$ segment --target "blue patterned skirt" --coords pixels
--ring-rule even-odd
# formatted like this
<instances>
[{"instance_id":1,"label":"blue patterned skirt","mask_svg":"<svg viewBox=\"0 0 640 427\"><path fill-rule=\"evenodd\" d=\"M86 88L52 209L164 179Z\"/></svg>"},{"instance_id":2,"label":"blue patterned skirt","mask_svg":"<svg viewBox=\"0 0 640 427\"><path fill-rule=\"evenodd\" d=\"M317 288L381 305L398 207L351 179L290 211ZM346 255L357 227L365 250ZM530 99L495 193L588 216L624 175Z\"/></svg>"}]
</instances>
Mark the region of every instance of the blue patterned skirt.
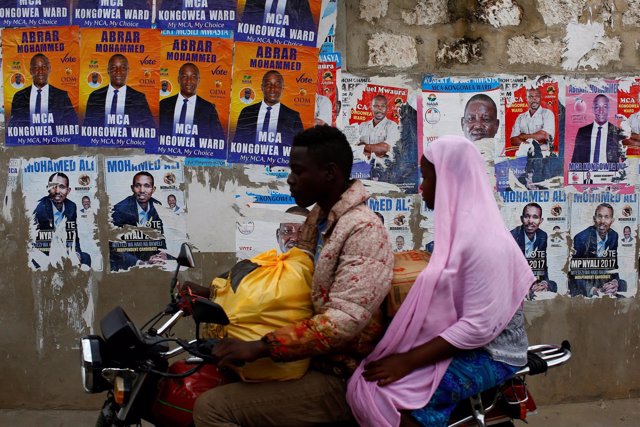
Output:
<instances>
[{"instance_id":1,"label":"blue patterned skirt","mask_svg":"<svg viewBox=\"0 0 640 427\"><path fill-rule=\"evenodd\" d=\"M493 360L485 350L474 350L455 356L444 375L442 380L428 404L424 408L411 411L411 416L423 426L434 427L446 427L451 414L459 402L473 395L496 386L514 375L520 368Z\"/></svg>"}]
</instances>

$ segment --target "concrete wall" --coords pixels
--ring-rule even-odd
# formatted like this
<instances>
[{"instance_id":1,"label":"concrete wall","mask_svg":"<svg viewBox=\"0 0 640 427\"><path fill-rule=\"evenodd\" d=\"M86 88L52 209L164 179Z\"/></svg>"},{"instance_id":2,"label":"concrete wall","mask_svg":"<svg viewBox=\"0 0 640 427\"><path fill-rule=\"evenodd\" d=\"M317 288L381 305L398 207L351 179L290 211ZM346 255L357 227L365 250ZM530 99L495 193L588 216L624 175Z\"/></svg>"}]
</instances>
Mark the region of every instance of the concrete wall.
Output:
<instances>
[{"instance_id":1,"label":"concrete wall","mask_svg":"<svg viewBox=\"0 0 640 427\"><path fill-rule=\"evenodd\" d=\"M442 75L489 75L497 73L555 74L598 76L614 76L637 73L638 22L640 18L640 1L539 0L535 1L487 0L471 1L417 0L345 0L340 7L337 41L349 72L366 75L403 76L417 86L422 74L429 71ZM70 268L36 273L27 268L28 225L21 200L23 191L18 185L9 218L0 218L2 256L0 287L0 361L4 387L0 388L0 407L57 408L97 408L102 396L85 396L80 387L78 338L97 329L100 317L119 303L139 325L166 304L170 273L148 269L119 274L85 272ZM622 300L557 297L553 300L526 303L529 336L532 343L571 340L575 351L570 365L530 380L537 403L564 402L640 396L640 371L636 367L640 342L640 304L637 298ZM230 194L237 185L252 185L244 168L186 168L186 193L189 200L188 233L193 243L202 251L197 257L198 267L182 275L186 279L205 282L234 262L233 230L237 214ZM0 189L6 186L9 159L13 157L63 156L83 154L102 156L126 154L120 150L69 147L39 148L2 148L0 152ZM98 213L98 236L104 254L109 236L107 209ZM417 208L410 219L417 247L421 246ZM108 206L103 182L98 195L102 206ZM187 326L178 332L186 336ZM586 38L591 44L584 48Z\"/></svg>"}]
</instances>

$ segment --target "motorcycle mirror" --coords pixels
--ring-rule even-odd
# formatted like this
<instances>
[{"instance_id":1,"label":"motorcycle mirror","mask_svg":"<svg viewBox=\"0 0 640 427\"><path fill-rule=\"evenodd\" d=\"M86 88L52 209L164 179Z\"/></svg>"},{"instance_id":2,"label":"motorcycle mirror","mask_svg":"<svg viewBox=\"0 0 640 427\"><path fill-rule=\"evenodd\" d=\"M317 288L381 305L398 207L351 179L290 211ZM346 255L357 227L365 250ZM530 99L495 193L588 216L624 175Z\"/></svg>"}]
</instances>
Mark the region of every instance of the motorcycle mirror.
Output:
<instances>
[{"instance_id":1,"label":"motorcycle mirror","mask_svg":"<svg viewBox=\"0 0 640 427\"><path fill-rule=\"evenodd\" d=\"M195 263L190 246L186 243L183 243L181 247L180 252L177 258L177 262L179 266L188 267L192 268L195 267Z\"/></svg>"},{"instance_id":2,"label":"motorcycle mirror","mask_svg":"<svg viewBox=\"0 0 640 427\"><path fill-rule=\"evenodd\" d=\"M224 310L220 305L205 298L200 297L196 297L192 305L192 315L196 323L212 323L222 325L228 325L230 322Z\"/></svg>"}]
</instances>

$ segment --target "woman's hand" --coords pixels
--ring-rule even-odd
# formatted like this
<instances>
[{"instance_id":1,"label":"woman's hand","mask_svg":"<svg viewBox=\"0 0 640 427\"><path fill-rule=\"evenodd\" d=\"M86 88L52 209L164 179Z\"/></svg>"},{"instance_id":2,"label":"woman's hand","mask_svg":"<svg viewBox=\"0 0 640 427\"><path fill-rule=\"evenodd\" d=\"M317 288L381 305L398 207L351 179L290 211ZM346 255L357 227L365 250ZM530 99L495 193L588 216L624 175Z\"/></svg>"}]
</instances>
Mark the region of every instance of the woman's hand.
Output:
<instances>
[{"instance_id":1,"label":"woman's hand","mask_svg":"<svg viewBox=\"0 0 640 427\"><path fill-rule=\"evenodd\" d=\"M365 370L363 374L364 379L371 382L376 381L378 385L382 387L399 380L407 375L414 370L414 368L409 356L407 353L400 353L391 355L379 360L371 362L365 365Z\"/></svg>"}]
</instances>

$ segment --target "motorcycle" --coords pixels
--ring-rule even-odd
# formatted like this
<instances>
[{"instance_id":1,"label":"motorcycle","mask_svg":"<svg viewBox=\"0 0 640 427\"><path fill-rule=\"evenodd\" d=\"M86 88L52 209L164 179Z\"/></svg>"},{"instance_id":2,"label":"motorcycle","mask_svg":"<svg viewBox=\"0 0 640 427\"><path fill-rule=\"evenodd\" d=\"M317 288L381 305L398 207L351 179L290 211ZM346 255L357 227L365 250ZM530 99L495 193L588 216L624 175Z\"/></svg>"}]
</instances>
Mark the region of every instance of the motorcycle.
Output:
<instances>
[{"instance_id":1,"label":"motorcycle","mask_svg":"<svg viewBox=\"0 0 640 427\"><path fill-rule=\"evenodd\" d=\"M196 397L206 390L235 380L229 373L219 371L213 362L210 351L217 340L201 340L199 331L201 323L228 325L229 320L222 307L206 298L192 293L189 286L184 286L176 292L177 279L180 267L195 267L190 247L184 243L177 259L177 267L170 286L171 301L166 308L150 319L143 327L144 333L136 327L120 306L107 313L100 323L102 335L89 335L81 338L82 369L81 373L84 390L88 393L107 392L107 397L99 414L96 427L117 427L139 425L145 420L159 427L188 427L194 425L191 413ZM171 337L171 330L182 318L191 316L195 322L195 339L189 342ZM188 352L190 357L169 364L170 359ZM157 324L166 317L170 317L162 325L156 328ZM169 349L169 343L177 344L173 349Z\"/></svg>"},{"instance_id":2,"label":"motorcycle","mask_svg":"<svg viewBox=\"0 0 640 427\"><path fill-rule=\"evenodd\" d=\"M88 393L107 392L107 397L99 414L96 427L122 427L138 425L144 420L160 427L193 427L192 410L197 397L206 390L237 380L230 372L218 370L210 353L217 340L201 340L200 323L229 324L229 320L222 307L206 298L193 293L189 286L183 286L176 292L177 277L181 267L195 267L190 247L184 243L177 259L178 266L170 284L171 301L166 308L152 318L139 331L121 307L117 307L100 320L102 335L89 335L81 338L83 388ZM528 364L502 385L473 396L459 405L451 416L448 427L512 426L515 419L526 420L527 414L536 410L535 403L526 386L526 376L546 372L548 368L565 364L571 357L570 344L566 340L560 346L540 345L528 347ZM171 330L181 318L192 316L195 322L195 339L188 342L171 337ZM187 358L170 363L170 359L189 353ZM155 327L164 317L170 317L159 328ZM169 349L169 343L175 343L176 347Z\"/></svg>"}]
</instances>

